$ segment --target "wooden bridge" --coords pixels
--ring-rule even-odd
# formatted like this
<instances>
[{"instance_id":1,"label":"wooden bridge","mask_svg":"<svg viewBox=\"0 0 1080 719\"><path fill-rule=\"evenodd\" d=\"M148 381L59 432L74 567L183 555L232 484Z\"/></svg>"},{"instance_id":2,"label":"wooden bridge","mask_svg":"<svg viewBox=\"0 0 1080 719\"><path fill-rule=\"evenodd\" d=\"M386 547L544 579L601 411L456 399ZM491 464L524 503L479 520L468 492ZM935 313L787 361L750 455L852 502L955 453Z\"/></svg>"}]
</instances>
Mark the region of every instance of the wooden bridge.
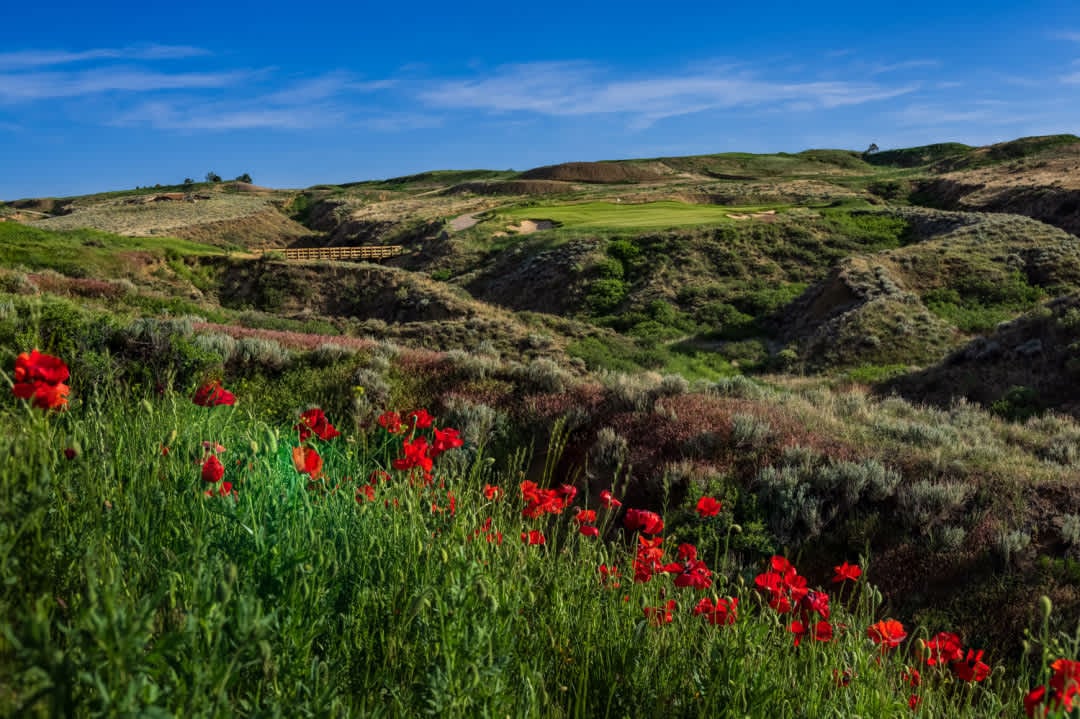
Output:
<instances>
[{"instance_id":1,"label":"wooden bridge","mask_svg":"<svg viewBox=\"0 0 1080 719\"><path fill-rule=\"evenodd\" d=\"M283 253L286 260L335 260L350 259L379 260L403 254L404 246L394 245L392 246L365 246L343 247L339 246L273 249L264 249L262 254L275 253Z\"/></svg>"}]
</instances>

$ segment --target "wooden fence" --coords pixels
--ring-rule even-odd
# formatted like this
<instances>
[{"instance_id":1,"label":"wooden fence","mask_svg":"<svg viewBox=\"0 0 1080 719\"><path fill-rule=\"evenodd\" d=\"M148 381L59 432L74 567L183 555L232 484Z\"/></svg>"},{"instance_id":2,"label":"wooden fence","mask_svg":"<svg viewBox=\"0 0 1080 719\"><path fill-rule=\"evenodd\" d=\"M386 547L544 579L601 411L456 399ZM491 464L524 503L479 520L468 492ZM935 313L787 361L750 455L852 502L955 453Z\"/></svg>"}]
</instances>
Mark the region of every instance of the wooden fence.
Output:
<instances>
[{"instance_id":1,"label":"wooden fence","mask_svg":"<svg viewBox=\"0 0 1080 719\"><path fill-rule=\"evenodd\" d=\"M403 246L387 246L321 247L273 249L263 250L263 254L272 253L283 253L286 260L330 260L353 259L378 260L403 254Z\"/></svg>"}]
</instances>

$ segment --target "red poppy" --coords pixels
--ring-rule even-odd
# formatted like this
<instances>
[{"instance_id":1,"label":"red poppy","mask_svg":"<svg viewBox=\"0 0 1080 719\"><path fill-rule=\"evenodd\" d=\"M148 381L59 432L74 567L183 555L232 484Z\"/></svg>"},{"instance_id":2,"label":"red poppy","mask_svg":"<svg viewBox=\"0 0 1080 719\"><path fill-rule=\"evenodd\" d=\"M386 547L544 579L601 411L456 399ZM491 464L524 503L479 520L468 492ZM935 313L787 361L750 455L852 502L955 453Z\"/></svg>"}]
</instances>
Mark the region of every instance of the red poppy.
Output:
<instances>
[{"instance_id":1,"label":"red poppy","mask_svg":"<svg viewBox=\"0 0 1080 719\"><path fill-rule=\"evenodd\" d=\"M581 535L594 538L599 536L599 529L594 525L590 525L586 524L579 527L579 532Z\"/></svg>"},{"instance_id":2,"label":"red poppy","mask_svg":"<svg viewBox=\"0 0 1080 719\"><path fill-rule=\"evenodd\" d=\"M527 532L521 532L521 541L530 545L541 545L546 543L546 538L540 530L530 530Z\"/></svg>"},{"instance_id":3,"label":"red poppy","mask_svg":"<svg viewBox=\"0 0 1080 719\"><path fill-rule=\"evenodd\" d=\"M498 499L502 496L502 491L500 487L489 484L485 484L483 491L485 498L491 501L494 501Z\"/></svg>"},{"instance_id":4,"label":"red poppy","mask_svg":"<svg viewBox=\"0 0 1080 719\"><path fill-rule=\"evenodd\" d=\"M299 432L299 441L306 441L312 434L324 441L328 441L341 434L333 425L329 423L322 409L316 407L307 410L301 414L299 423L293 428Z\"/></svg>"},{"instance_id":5,"label":"red poppy","mask_svg":"<svg viewBox=\"0 0 1080 719\"><path fill-rule=\"evenodd\" d=\"M926 663L930 666L947 664L961 660L963 656L963 651L959 636L950 632L940 632L925 643L926 655Z\"/></svg>"},{"instance_id":6,"label":"red poppy","mask_svg":"<svg viewBox=\"0 0 1080 719\"><path fill-rule=\"evenodd\" d=\"M319 479L322 475L323 461L317 451L309 447L301 446L292 449L292 457L296 470L302 474L308 474L312 481Z\"/></svg>"},{"instance_id":7,"label":"red poppy","mask_svg":"<svg viewBox=\"0 0 1080 719\"><path fill-rule=\"evenodd\" d=\"M841 672L837 669L833 669L833 676L834 682L837 687L847 687L856 675L852 669L848 668Z\"/></svg>"},{"instance_id":8,"label":"red poppy","mask_svg":"<svg viewBox=\"0 0 1080 719\"><path fill-rule=\"evenodd\" d=\"M578 510L574 517L574 521L579 524L583 524L595 522L597 518L596 510L578 509Z\"/></svg>"},{"instance_id":9,"label":"red poppy","mask_svg":"<svg viewBox=\"0 0 1080 719\"><path fill-rule=\"evenodd\" d=\"M697 559L697 550L694 545L687 543L681 543L677 549L677 555L680 561L692 561Z\"/></svg>"},{"instance_id":10,"label":"red poppy","mask_svg":"<svg viewBox=\"0 0 1080 719\"><path fill-rule=\"evenodd\" d=\"M219 482L224 477L224 467L216 455L210 455L203 464L201 474L203 481L211 483Z\"/></svg>"},{"instance_id":11,"label":"red poppy","mask_svg":"<svg viewBox=\"0 0 1080 719\"><path fill-rule=\"evenodd\" d=\"M69 377L68 367L59 358L39 352L35 349L29 353L20 353L16 359L12 392L18 398L32 401L32 406L43 409L62 409L68 402L69 387L62 382Z\"/></svg>"},{"instance_id":12,"label":"red poppy","mask_svg":"<svg viewBox=\"0 0 1080 719\"><path fill-rule=\"evenodd\" d=\"M610 490L603 490L600 494L600 501L602 506L606 508L617 508L623 505L620 501L613 497Z\"/></svg>"},{"instance_id":13,"label":"red poppy","mask_svg":"<svg viewBox=\"0 0 1080 719\"><path fill-rule=\"evenodd\" d=\"M912 694L909 698L908 704L910 709L913 711L917 710L920 703L921 699L917 694Z\"/></svg>"},{"instance_id":14,"label":"red poppy","mask_svg":"<svg viewBox=\"0 0 1080 719\"><path fill-rule=\"evenodd\" d=\"M428 428L432 426L433 418L426 410L421 408L407 414L406 418L413 428Z\"/></svg>"},{"instance_id":15,"label":"red poppy","mask_svg":"<svg viewBox=\"0 0 1080 719\"><path fill-rule=\"evenodd\" d=\"M393 460L392 465L396 470L406 470L416 467L420 467L425 475L430 475L433 466L432 459L429 454L429 446L426 437L421 436L411 441L403 440L403 447L404 457Z\"/></svg>"},{"instance_id":16,"label":"red poppy","mask_svg":"<svg viewBox=\"0 0 1080 719\"><path fill-rule=\"evenodd\" d=\"M776 555L770 559L771 570L760 574L755 579L755 583L759 590L768 595L768 604L779 613L785 613L789 612L806 598L809 592L805 578L798 575L796 569L786 558Z\"/></svg>"},{"instance_id":17,"label":"red poppy","mask_svg":"<svg viewBox=\"0 0 1080 719\"><path fill-rule=\"evenodd\" d=\"M830 615L829 598L826 593L817 591L809 591L802 599L799 604L804 613L816 613L823 619L829 619Z\"/></svg>"},{"instance_id":18,"label":"red poppy","mask_svg":"<svg viewBox=\"0 0 1080 719\"><path fill-rule=\"evenodd\" d=\"M789 625L789 630L795 635L794 642L794 646L799 646L803 637L809 634L815 641L822 642L829 642L833 637L833 626L826 621L819 621L812 628L802 621L796 620Z\"/></svg>"},{"instance_id":19,"label":"red poppy","mask_svg":"<svg viewBox=\"0 0 1080 719\"><path fill-rule=\"evenodd\" d=\"M917 687L921 685L921 675L917 668L907 666L901 674L901 680L905 683L913 687Z\"/></svg>"},{"instance_id":20,"label":"red poppy","mask_svg":"<svg viewBox=\"0 0 1080 719\"><path fill-rule=\"evenodd\" d=\"M63 450L63 453L66 459L73 460L77 457L78 453L76 449L72 447L68 447Z\"/></svg>"},{"instance_id":21,"label":"red poppy","mask_svg":"<svg viewBox=\"0 0 1080 719\"><path fill-rule=\"evenodd\" d=\"M704 597L694 608L693 613L704 617L711 625L731 625L736 621L737 615L736 610L738 602L738 598L718 599L714 601L708 597Z\"/></svg>"},{"instance_id":22,"label":"red poppy","mask_svg":"<svg viewBox=\"0 0 1080 719\"><path fill-rule=\"evenodd\" d=\"M773 555L770 559L770 564L773 570L784 575L794 575L796 572L794 565L786 558L778 555Z\"/></svg>"},{"instance_id":23,"label":"red poppy","mask_svg":"<svg viewBox=\"0 0 1080 719\"><path fill-rule=\"evenodd\" d=\"M969 649L964 659L960 661L955 662L951 665L954 672L960 679L970 682L978 682L984 680L989 674L990 667L982 661L984 650L975 650Z\"/></svg>"},{"instance_id":24,"label":"red poppy","mask_svg":"<svg viewBox=\"0 0 1080 719\"><path fill-rule=\"evenodd\" d=\"M860 567L856 565L852 565L845 561L840 565L834 567L835 574L832 580L833 583L841 583L844 581L856 581L861 575L862 571Z\"/></svg>"},{"instance_id":25,"label":"red poppy","mask_svg":"<svg viewBox=\"0 0 1080 719\"><path fill-rule=\"evenodd\" d=\"M696 506L696 510L699 515L704 518L713 517L720 513L722 507L722 503L714 498L702 496L698 501Z\"/></svg>"},{"instance_id":26,"label":"red poppy","mask_svg":"<svg viewBox=\"0 0 1080 719\"><path fill-rule=\"evenodd\" d=\"M214 381L206 383L197 389L192 399L195 404L200 406L207 407L222 405L234 405L236 400L235 395L223 388L220 381L214 379Z\"/></svg>"},{"instance_id":27,"label":"red poppy","mask_svg":"<svg viewBox=\"0 0 1080 719\"><path fill-rule=\"evenodd\" d=\"M523 516L527 518L536 518L546 513L553 514L558 514L562 512L573 498L576 493L576 488L566 485L556 489L542 489L534 482L527 480L521 483L520 488L523 499L527 502L526 506L522 511Z\"/></svg>"},{"instance_id":28,"label":"red poppy","mask_svg":"<svg viewBox=\"0 0 1080 719\"><path fill-rule=\"evenodd\" d=\"M216 489L212 487L204 492L205 496L210 497L215 495L223 497L233 495L237 494L236 493L231 482L225 481L219 484Z\"/></svg>"},{"instance_id":29,"label":"red poppy","mask_svg":"<svg viewBox=\"0 0 1080 719\"><path fill-rule=\"evenodd\" d=\"M1033 719L1036 715L1036 710L1041 707L1045 708L1042 714L1044 716L1048 714L1056 698L1052 696L1049 703L1046 700L1047 686L1039 686L1027 694L1023 700L1026 716ZM1060 701L1058 705L1060 708Z\"/></svg>"},{"instance_id":30,"label":"red poppy","mask_svg":"<svg viewBox=\"0 0 1080 719\"><path fill-rule=\"evenodd\" d=\"M621 586L618 580L621 576L621 571L614 565L609 566L602 564L598 566L598 571L601 576L601 583L604 587L611 588L615 588Z\"/></svg>"},{"instance_id":31,"label":"red poppy","mask_svg":"<svg viewBox=\"0 0 1080 719\"><path fill-rule=\"evenodd\" d=\"M363 485L356 488L355 495L356 501L362 503L365 499L368 501L374 501L375 497L375 486L371 484Z\"/></svg>"},{"instance_id":32,"label":"red poppy","mask_svg":"<svg viewBox=\"0 0 1080 719\"><path fill-rule=\"evenodd\" d=\"M377 420L378 424L384 428L389 434L398 434L404 431L406 427L402 422L400 415L396 412L389 411L382 414Z\"/></svg>"},{"instance_id":33,"label":"red poppy","mask_svg":"<svg viewBox=\"0 0 1080 719\"><path fill-rule=\"evenodd\" d=\"M59 385L69 378L69 369L61 359L38 351L34 349L29 353L20 353L16 359L14 374L14 383L43 383L53 385Z\"/></svg>"},{"instance_id":34,"label":"red poppy","mask_svg":"<svg viewBox=\"0 0 1080 719\"><path fill-rule=\"evenodd\" d=\"M651 540L639 535L639 547L633 563L634 573L634 581L641 583L649 582L655 572L662 570L663 549L659 546L663 540L660 536Z\"/></svg>"},{"instance_id":35,"label":"red poppy","mask_svg":"<svg viewBox=\"0 0 1080 719\"><path fill-rule=\"evenodd\" d=\"M34 383L18 383L12 386L13 395L21 399L32 399L32 406L42 409L62 409L67 405L70 388L64 384L50 384L42 382Z\"/></svg>"},{"instance_id":36,"label":"red poppy","mask_svg":"<svg viewBox=\"0 0 1080 719\"><path fill-rule=\"evenodd\" d=\"M375 484L379 481L385 482L390 481L391 477L389 473L380 469L375 469L369 474L368 481L369 484Z\"/></svg>"},{"instance_id":37,"label":"red poppy","mask_svg":"<svg viewBox=\"0 0 1080 719\"><path fill-rule=\"evenodd\" d=\"M867 628L867 633L868 637L877 644L881 646L883 651L888 649L897 647L907 635L902 624L898 621L891 619L879 621Z\"/></svg>"},{"instance_id":38,"label":"red poppy","mask_svg":"<svg viewBox=\"0 0 1080 719\"><path fill-rule=\"evenodd\" d=\"M463 441L459 436L458 430L451 428L446 428L442 430L438 429L434 430L435 439L432 447L431 454L432 458L436 457L440 454L451 449L463 446Z\"/></svg>"},{"instance_id":39,"label":"red poppy","mask_svg":"<svg viewBox=\"0 0 1080 719\"><path fill-rule=\"evenodd\" d=\"M662 532L664 527L663 521L659 515L651 511L636 509L628 509L624 518L624 526L631 531L639 531L646 534L658 534Z\"/></svg>"},{"instance_id":40,"label":"red poppy","mask_svg":"<svg viewBox=\"0 0 1080 719\"><path fill-rule=\"evenodd\" d=\"M815 625L813 638L817 641L822 642L827 642L832 640L834 633L832 625L826 621L818 621Z\"/></svg>"},{"instance_id":41,"label":"red poppy","mask_svg":"<svg viewBox=\"0 0 1080 719\"><path fill-rule=\"evenodd\" d=\"M674 581L675 587L691 587L701 589L705 589L712 585L711 572L703 561L697 560L693 560L680 563L673 563L662 566L663 571L677 575Z\"/></svg>"},{"instance_id":42,"label":"red poppy","mask_svg":"<svg viewBox=\"0 0 1080 719\"><path fill-rule=\"evenodd\" d=\"M676 600L668 600L662 607L645 607L644 610L645 615L653 626L660 626L673 622L673 613L676 607Z\"/></svg>"},{"instance_id":43,"label":"red poppy","mask_svg":"<svg viewBox=\"0 0 1080 719\"><path fill-rule=\"evenodd\" d=\"M1072 701L1080 692L1080 661L1076 661L1059 658L1052 663L1050 668L1053 672L1050 685L1063 699L1066 705L1071 709Z\"/></svg>"}]
</instances>

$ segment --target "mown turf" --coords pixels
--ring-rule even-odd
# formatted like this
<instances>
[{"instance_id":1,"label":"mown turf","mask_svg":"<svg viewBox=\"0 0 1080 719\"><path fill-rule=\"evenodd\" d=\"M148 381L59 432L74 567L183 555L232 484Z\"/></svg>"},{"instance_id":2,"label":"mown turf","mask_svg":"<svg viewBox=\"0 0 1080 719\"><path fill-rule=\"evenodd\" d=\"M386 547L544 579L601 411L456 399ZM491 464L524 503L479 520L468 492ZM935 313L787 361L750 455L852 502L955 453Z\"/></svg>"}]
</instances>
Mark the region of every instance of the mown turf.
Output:
<instances>
[{"instance_id":1,"label":"mown turf","mask_svg":"<svg viewBox=\"0 0 1080 719\"><path fill-rule=\"evenodd\" d=\"M568 205L555 205L539 207L517 208L501 211L500 215L512 220L550 220L565 228L594 229L658 229L728 223L739 221L727 216L731 214L750 214L778 208L774 206L729 207L691 204L671 201L634 204L625 204L609 202L596 202Z\"/></svg>"}]
</instances>

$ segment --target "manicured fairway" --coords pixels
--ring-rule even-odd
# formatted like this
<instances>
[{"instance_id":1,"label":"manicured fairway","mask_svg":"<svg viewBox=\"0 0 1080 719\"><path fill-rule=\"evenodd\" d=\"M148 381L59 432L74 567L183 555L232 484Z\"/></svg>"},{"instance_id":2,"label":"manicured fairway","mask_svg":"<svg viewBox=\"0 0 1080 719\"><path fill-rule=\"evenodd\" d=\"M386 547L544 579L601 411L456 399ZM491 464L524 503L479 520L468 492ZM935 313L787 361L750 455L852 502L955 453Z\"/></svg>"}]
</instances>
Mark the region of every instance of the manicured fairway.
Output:
<instances>
[{"instance_id":1,"label":"manicured fairway","mask_svg":"<svg viewBox=\"0 0 1080 719\"><path fill-rule=\"evenodd\" d=\"M732 207L690 204L673 201L636 204L627 204L600 202L539 207L517 208L499 213L509 219L551 220L564 227L585 228L637 228L652 229L724 223L738 221L727 216L731 214L747 214L774 209L774 206Z\"/></svg>"}]
</instances>

